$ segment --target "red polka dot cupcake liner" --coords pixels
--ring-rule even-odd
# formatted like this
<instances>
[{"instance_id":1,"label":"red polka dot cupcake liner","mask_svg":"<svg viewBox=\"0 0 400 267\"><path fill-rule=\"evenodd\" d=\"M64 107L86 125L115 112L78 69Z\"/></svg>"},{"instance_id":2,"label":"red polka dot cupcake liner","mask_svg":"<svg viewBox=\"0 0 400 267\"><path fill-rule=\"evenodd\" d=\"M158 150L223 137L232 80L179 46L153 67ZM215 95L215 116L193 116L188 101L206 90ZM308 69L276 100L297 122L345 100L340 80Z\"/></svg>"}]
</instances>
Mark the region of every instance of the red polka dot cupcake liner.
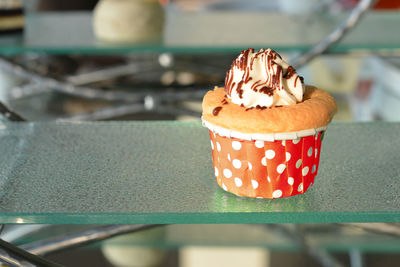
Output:
<instances>
[{"instance_id":1,"label":"red polka dot cupcake liner","mask_svg":"<svg viewBox=\"0 0 400 267\"><path fill-rule=\"evenodd\" d=\"M312 130L313 134L292 139L267 141L255 140L248 140L220 135L214 131L209 130L211 142L212 156L214 171L218 185L224 190L239 196L273 199L277 198L294 196L306 192L313 183L318 171L321 142L323 138L324 130Z\"/></svg>"}]
</instances>

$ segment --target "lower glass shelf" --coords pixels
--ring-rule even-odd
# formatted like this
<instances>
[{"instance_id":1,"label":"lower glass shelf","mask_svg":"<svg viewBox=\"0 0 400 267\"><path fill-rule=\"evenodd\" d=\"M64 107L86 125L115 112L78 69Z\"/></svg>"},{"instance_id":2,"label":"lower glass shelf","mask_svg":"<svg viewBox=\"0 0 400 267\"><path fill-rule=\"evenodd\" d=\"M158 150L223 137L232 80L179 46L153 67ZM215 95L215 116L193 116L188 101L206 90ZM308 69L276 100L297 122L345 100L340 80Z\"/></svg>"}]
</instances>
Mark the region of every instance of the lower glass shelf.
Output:
<instances>
[{"instance_id":1,"label":"lower glass shelf","mask_svg":"<svg viewBox=\"0 0 400 267\"><path fill-rule=\"evenodd\" d=\"M302 225L303 229L302 233L292 224L274 225L270 224L264 225L210 224L191 224L189 225L169 225L131 234L126 234L84 247L89 249L98 248L104 245L119 247L145 247L167 249L177 249L188 246L225 247L256 247L279 251L300 251L302 247L298 239L301 234L315 247L333 252L346 252L350 250L357 250L362 252L389 253L400 253L400 240L395 236L366 231L351 224L316 224ZM19 246L70 234L74 234L95 227L86 225L54 225L46 227L39 231L33 232L13 242ZM16 226L4 233L4 237L12 236L12 232L27 226Z\"/></svg>"},{"instance_id":2,"label":"lower glass shelf","mask_svg":"<svg viewBox=\"0 0 400 267\"><path fill-rule=\"evenodd\" d=\"M320 169L314 186L303 195L273 200L257 199L238 197L224 191L217 186L212 168L210 144L207 130L198 123L168 122L103 122L63 123L40 122L36 123L0 123L0 223L89 224L141 224L256 223L322 223L345 222L400 222L400 171L398 167L400 160L399 123L369 123L333 124L329 126L322 148Z\"/></svg>"}]
</instances>

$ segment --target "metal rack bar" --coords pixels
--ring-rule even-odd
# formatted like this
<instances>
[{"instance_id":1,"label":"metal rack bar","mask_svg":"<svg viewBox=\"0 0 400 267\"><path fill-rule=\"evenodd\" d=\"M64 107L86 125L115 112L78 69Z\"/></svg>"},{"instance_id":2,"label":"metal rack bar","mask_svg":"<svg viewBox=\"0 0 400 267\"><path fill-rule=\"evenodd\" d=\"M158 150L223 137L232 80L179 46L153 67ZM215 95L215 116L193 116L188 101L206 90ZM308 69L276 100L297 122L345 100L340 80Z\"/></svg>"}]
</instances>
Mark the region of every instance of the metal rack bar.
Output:
<instances>
[{"instance_id":1,"label":"metal rack bar","mask_svg":"<svg viewBox=\"0 0 400 267\"><path fill-rule=\"evenodd\" d=\"M350 224L341 224L347 226L359 228L369 232L372 232L377 234L386 235L393 237L400 238L400 223L352 223Z\"/></svg>"},{"instance_id":2,"label":"metal rack bar","mask_svg":"<svg viewBox=\"0 0 400 267\"><path fill-rule=\"evenodd\" d=\"M0 240L0 262L4 262L12 266L30 266L53 267L61 267L62 265L53 262L28 252L9 243L1 239Z\"/></svg>"},{"instance_id":3,"label":"metal rack bar","mask_svg":"<svg viewBox=\"0 0 400 267\"><path fill-rule=\"evenodd\" d=\"M65 236L58 237L53 239L43 240L29 244L21 246L21 249L28 251L33 254L38 255L46 255L64 250L84 246L96 242L100 241L123 234L136 232L156 227L163 226L161 225L150 225L140 224L138 225L109 225L97 227L92 229L83 231L78 233Z\"/></svg>"},{"instance_id":4,"label":"metal rack bar","mask_svg":"<svg viewBox=\"0 0 400 267\"><path fill-rule=\"evenodd\" d=\"M7 106L0 102L0 114L4 116L7 120L14 121L26 121L23 117L19 115L7 107Z\"/></svg>"},{"instance_id":5,"label":"metal rack bar","mask_svg":"<svg viewBox=\"0 0 400 267\"><path fill-rule=\"evenodd\" d=\"M306 64L310 61L315 57L322 54L328 50L331 46L337 43L344 38L345 35L359 22L361 18L372 6L377 0L361 0L357 5L351 12L347 19L322 40L311 48L309 51L301 55L293 61L291 65L293 65L296 69Z\"/></svg>"},{"instance_id":6,"label":"metal rack bar","mask_svg":"<svg viewBox=\"0 0 400 267\"><path fill-rule=\"evenodd\" d=\"M275 231L277 231L295 242L301 246L302 250L313 258L324 267L343 267L343 265L339 262L330 254L326 250L322 249L317 246L313 245L308 239L303 225L297 224L295 230L288 229L285 225L269 224L265 227L271 228Z\"/></svg>"}]
</instances>

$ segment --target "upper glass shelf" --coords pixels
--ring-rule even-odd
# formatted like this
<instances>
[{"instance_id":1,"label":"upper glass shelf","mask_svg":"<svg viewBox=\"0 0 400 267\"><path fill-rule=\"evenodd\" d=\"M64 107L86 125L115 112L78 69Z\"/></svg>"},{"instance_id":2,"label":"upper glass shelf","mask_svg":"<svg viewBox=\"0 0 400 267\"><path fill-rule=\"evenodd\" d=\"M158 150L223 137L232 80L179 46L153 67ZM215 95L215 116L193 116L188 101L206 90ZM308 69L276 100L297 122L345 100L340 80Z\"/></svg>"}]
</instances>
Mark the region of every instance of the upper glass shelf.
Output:
<instances>
[{"instance_id":1,"label":"upper glass shelf","mask_svg":"<svg viewBox=\"0 0 400 267\"><path fill-rule=\"evenodd\" d=\"M400 160L399 123L382 123L333 124L328 128L321 155L321 164L315 185L305 194L289 198L270 200L237 197L220 189L217 185L212 168L208 132L200 123L166 122L102 122L68 123L35 122L31 123L2 123L0 127L0 223L91 224L102 224L119 223L123 224L226 223L323 223L346 222L400 222L400 170L397 165Z\"/></svg>"},{"instance_id":2,"label":"upper glass shelf","mask_svg":"<svg viewBox=\"0 0 400 267\"><path fill-rule=\"evenodd\" d=\"M116 45L102 43L95 38L92 28L92 14L87 12L37 13L27 14L26 19L26 26L24 35L18 38L0 37L0 54L15 54L29 52L41 52L58 54L81 53L89 54L120 53L170 52L181 53L236 53L240 50L250 47L258 48L263 47L270 47L280 52L289 51L305 51L324 37L346 18L346 14L334 14L290 15L282 13L275 13L262 11L256 12L222 11L184 12L167 8L163 39L158 43L152 43L125 45ZM400 36L397 31L400 20L399 12L389 11L373 11L364 16L359 25L348 34L341 43L333 47L330 51L337 52L342 52L358 50L376 51L381 50L400 50Z\"/></svg>"}]
</instances>

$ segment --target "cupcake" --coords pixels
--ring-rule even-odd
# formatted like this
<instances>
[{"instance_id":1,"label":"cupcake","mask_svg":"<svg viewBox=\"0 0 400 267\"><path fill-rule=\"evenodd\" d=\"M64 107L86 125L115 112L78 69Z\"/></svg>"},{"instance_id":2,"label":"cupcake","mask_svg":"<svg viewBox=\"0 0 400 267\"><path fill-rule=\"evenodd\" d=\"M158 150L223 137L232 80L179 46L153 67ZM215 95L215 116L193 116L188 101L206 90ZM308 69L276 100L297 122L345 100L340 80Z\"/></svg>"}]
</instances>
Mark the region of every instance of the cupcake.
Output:
<instances>
[{"instance_id":1,"label":"cupcake","mask_svg":"<svg viewBox=\"0 0 400 267\"><path fill-rule=\"evenodd\" d=\"M302 77L297 74L295 69L287 64L278 53L270 49L261 49L256 52L252 49L246 49L236 58L226 76L224 88L215 87L213 91L209 91L204 97L202 105L203 110L202 117L203 125L209 129L211 141L212 156L214 171L218 185L224 190L240 196L263 198L271 199L291 196L304 193L313 183L318 170L321 143L327 126L337 109L335 101L329 94L313 86L305 85Z\"/></svg>"}]
</instances>

